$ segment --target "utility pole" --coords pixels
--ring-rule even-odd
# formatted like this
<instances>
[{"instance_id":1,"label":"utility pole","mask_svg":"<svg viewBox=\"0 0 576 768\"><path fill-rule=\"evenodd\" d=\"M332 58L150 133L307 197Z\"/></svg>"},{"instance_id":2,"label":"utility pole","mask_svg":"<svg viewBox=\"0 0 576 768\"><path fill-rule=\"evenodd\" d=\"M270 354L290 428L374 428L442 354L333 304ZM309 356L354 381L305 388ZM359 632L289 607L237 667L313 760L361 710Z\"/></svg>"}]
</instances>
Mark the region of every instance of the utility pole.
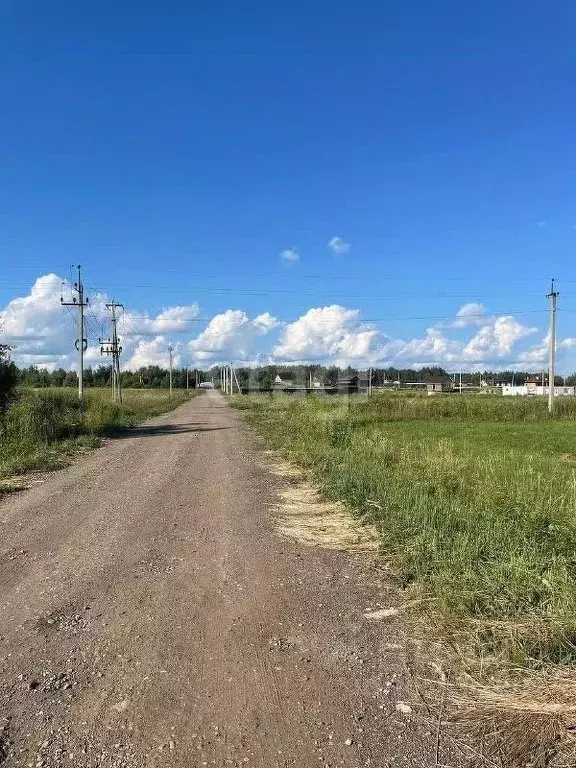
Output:
<instances>
[{"instance_id":1,"label":"utility pole","mask_svg":"<svg viewBox=\"0 0 576 768\"><path fill-rule=\"evenodd\" d=\"M83 399L83 376L84 352L87 347L87 340L84 335L84 308L89 302L87 298L84 302L84 288L81 277L81 265L77 265L78 275L77 282L74 283L73 288L79 297L74 296L71 302L65 302L61 295L61 306L78 306L78 338L74 344L78 352L78 363L79 367L78 374L78 395L81 402Z\"/></svg>"},{"instance_id":2,"label":"utility pole","mask_svg":"<svg viewBox=\"0 0 576 768\"><path fill-rule=\"evenodd\" d=\"M124 308L123 305L113 301L105 305L111 312L111 324L112 336L106 340L99 339L101 346L101 354L107 354L112 356L112 393L113 401L122 403L121 379L120 368L120 355L123 349L119 344L117 332L117 325L116 308Z\"/></svg>"},{"instance_id":3,"label":"utility pole","mask_svg":"<svg viewBox=\"0 0 576 768\"><path fill-rule=\"evenodd\" d=\"M369 370L368 387L368 395L371 396L372 394L372 377L373 373L372 368L371 366Z\"/></svg>"},{"instance_id":4,"label":"utility pole","mask_svg":"<svg viewBox=\"0 0 576 768\"><path fill-rule=\"evenodd\" d=\"M173 383L173 354L174 348L171 344L168 348L169 354L169 394L170 398L172 397Z\"/></svg>"},{"instance_id":5,"label":"utility pole","mask_svg":"<svg viewBox=\"0 0 576 768\"><path fill-rule=\"evenodd\" d=\"M236 372L234 368L232 368L234 379L236 382L236 384L238 389L238 393L241 394L241 389ZM233 394L233 381L232 384L231 394Z\"/></svg>"},{"instance_id":6,"label":"utility pole","mask_svg":"<svg viewBox=\"0 0 576 768\"><path fill-rule=\"evenodd\" d=\"M550 314L549 337L549 363L548 372L549 386L548 409L551 414L554 410L555 380L555 363L556 341L556 301L558 294L554 289L554 279L552 279L550 292L547 296L550 301Z\"/></svg>"},{"instance_id":7,"label":"utility pole","mask_svg":"<svg viewBox=\"0 0 576 768\"><path fill-rule=\"evenodd\" d=\"M186 369L186 385L187 393L189 390L189 366L187 366Z\"/></svg>"}]
</instances>

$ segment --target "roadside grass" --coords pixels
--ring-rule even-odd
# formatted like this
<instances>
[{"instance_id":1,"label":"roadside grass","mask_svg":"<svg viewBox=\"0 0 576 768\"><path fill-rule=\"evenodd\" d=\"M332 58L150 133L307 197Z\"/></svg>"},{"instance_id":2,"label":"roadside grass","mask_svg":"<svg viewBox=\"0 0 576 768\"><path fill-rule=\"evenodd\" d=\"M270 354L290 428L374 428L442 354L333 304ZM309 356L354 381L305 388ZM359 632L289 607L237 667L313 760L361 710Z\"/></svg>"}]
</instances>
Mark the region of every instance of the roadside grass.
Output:
<instances>
[{"instance_id":1,"label":"roadside grass","mask_svg":"<svg viewBox=\"0 0 576 768\"><path fill-rule=\"evenodd\" d=\"M240 396L232 400L272 447L313 476L326 499L343 501L354 514L377 527L383 556L387 559L408 606L429 633L442 636L468 672L481 681L519 669L530 672L530 693L534 711L545 717L567 711L561 702L555 710L545 696L552 669L570 670L576 661L576 400L559 397L556 417L550 419L544 399L479 396L396 397L388 393L367 398L265 396ZM497 699L510 717L526 716L526 709L509 703L519 698ZM539 692L549 703L538 709ZM574 678L567 672L565 678L574 690ZM485 683L479 682L474 697L488 700L477 693ZM575 719L576 707L571 707L569 717Z\"/></svg>"},{"instance_id":2,"label":"roadside grass","mask_svg":"<svg viewBox=\"0 0 576 768\"><path fill-rule=\"evenodd\" d=\"M122 429L131 427L142 421L172 409L183 403L190 397L185 391L175 391L171 399L165 390L124 390L122 405L113 404L109 389L86 389L83 405L79 401L75 390L51 389L23 390L0 421L0 493L8 492L21 487L13 478L31 471L47 471L66 466L72 456L98 446L102 437L109 436Z\"/></svg>"}]
</instances>

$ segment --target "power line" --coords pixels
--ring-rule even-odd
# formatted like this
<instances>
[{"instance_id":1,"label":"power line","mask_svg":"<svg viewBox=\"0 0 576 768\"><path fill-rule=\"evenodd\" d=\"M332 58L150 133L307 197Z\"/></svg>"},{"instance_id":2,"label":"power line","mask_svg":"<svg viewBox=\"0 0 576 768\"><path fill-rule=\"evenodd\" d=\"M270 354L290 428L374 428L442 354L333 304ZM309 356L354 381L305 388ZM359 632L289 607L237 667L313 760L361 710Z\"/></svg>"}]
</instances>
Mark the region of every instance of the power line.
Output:
<instances>
[{"instance_id":1,"label":"power line","mask_svg":"<svg viewBox=\"0 0 576 768\"><path fill-rule=\"evenodd\" d=\"M478 313L470 314L460 317L454 315L446 316L410 316L390 318L380 317L358 318L358 323L389 323L415 321L449 321L453 322L464 321L471 319L487 319L512 315L518 316L523 315L546 314L549 310L543 309L541 310L513 310L491 313ZM158 335L158 329L138 329L132 321L138 319L154 321L154 319L147 316L128 316L131 322L132 332L125 335L128 337L137 336ZM213 317L178 318L178 322L187 323L205 322L209 324ZM306 313L295 319L279 321L283 324L290 325L301 320L306 314ZM314 322L333 322L333 318L314 317ZM178 332L171 326L170 333ZM181 332L187 332L187 328Z\"/></svg>"},{"instance_id":2,"label":"power line","mask_svg":"<svg viewBox=\"0 0 576 768\"><path fill-rule=\"evenodd\" d=\"M355 293L337 294L330 291L319 292L315 291L305 292L288 289L258 289L254 288L244 289L233 286L213 286L191 285L174 288L170 286L135 284L131 285L115 285L114 288L121 288L128 291L132 290L161 291L169 293L181 294L195 292L218 293L257 296L280 295L317 297L327 295L343 298L437 298L442 299L451 298L475 300L489 298L503 298L516 297L518 293L446 293L408 292L404 291L387 294L359 292ZM542 296L538 291L533 293L523 293L523 296ZM103 286L103 290L110 290L107 286Z\"/></svg>"},{"instance_id":3,"label":"power line","mask_svg":"<svg viewBox=\"0 0 576 768\"><path fill-rule=\"evenodd\" d=\"M392 282L397 281L437 281L442 283L447 281L471 283L489 282L489 278L451 275L421 275L412 275L386 276L370 275L370 281ZM292 280L308 279L313 280L337 280L348 281L356 279L365 279L365 274L341 275L315 274L300 273L293 271L288 272L284 269L276 272L250 272L251 278L286 278ZM222 272L207 272L195 270L183 270L179 268L163 268L147 267L146 272L156 273L208 277L221 277ZM503 281L512 283L521 282L547 282L550 278L549 274L542 276L518 276L504 277ZM11 265L11 268L40 269L46 269L46 264L25 264L20 263ZM134 267L130 265L113 263L109 268L121 271L133 271ZM227 272L227 277L240 278L246 277L246 272L240 273L233 273ZM568 279L555 279L555 283L563 283L567 282L576 283L576 279L566 278ZM195 258L214 258L209 255L194 254ZM68 269L68 264L64 265L54 265L63 269ZM101 263L93 266L98 269L102 268ZM89 286L92 291L97 292L93 286ZM241 255L233 258L246 258ZM381 258L380 254L372 258Z\"/></svg>"},{"instance_id":4,"label":"power line","mask_svg":"<svg viewBox=\"0 0 576 768\"><path fill-rule=\"evenodd\" d=\"M480 299L517 297L518 293L478 293L474 292L460 293L432 292L403 291L391 293L373 293L369 292L337 293L330 290L320 291L298 291L282 288L239 288L235 286L210 286L193 284L177 287L145 284L119 285L114 284L113 290L120 288L129 291L161 291L174 294L197 293L232 294L252 296L268 296L275 295L312 297L314 298L329 297L333 300L338 298L345 299L375 298L380 299L403 298L418 298L457 299L475 301ZM523 297L536 296L541 297L541 292L523 293ZM111 286L102 286L98 292L111 291ZM12 282L11 286L18 285ZM369 281L373 282L372 276Z\"/></svg>"}]
</instances>

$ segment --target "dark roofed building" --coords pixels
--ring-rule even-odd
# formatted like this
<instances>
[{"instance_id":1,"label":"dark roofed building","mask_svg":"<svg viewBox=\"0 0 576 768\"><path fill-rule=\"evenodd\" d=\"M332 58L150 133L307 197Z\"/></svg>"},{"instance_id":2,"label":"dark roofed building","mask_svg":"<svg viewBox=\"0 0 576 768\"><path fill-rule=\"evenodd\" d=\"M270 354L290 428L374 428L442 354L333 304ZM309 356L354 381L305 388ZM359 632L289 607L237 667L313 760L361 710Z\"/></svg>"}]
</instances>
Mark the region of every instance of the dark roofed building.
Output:
<instances>
[{"instance_id":1,"label":"dark roofed building","mask_svg":"<svg viewBox=\"0 0 576 768\"><path fill-rule=\"evenodd\" d=\"M440 376L436 377L431 377L425 380L427 392L430 394L445 392L450 392L454 390L454 381L448 376Z\"/></svg>"}]
</instances>

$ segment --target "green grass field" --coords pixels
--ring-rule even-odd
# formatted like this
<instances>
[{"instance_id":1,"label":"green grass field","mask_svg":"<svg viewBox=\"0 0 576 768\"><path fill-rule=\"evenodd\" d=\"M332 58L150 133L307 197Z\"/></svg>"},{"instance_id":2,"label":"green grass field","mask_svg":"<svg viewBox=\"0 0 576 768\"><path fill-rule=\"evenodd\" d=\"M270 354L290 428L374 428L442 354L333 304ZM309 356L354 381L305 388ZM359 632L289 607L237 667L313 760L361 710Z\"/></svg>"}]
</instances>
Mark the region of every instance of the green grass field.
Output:
<instances>
[{"instance_id":1,"label":"green grass field","mask_svg":"<svg viewBox=\"0 0 576 768\"><path fill-rule=\"evenodd\" d=\"M75 389L53 389L23 390L0 420L0 492L15 489L18 485L13 478L30 471L55 469L66 465L75 453L98 446L102 437L132 426L146 419L174 408L186 401L190 397L186 391L175 390L171 399L167 391L159 389L149 390L142 389L124 390L122 406L112 403L110 389L86 389L84 402L81 406ZM191 389L190 396L196 393Z\"/></svg>"},{"instance_id":2,"label":"green grass field","mask_svg":"<svg viewBox=\"0 0 576 768\"><path fill-rule=\"evenodd\" d=\"M558 398L558 416L549 418L544 399L461 396L418 397L377 394L370 399L273 396L244 396L233 400L274 448L312 473L326 497L345 501L353 512L378 526L383 556L387 558L408 602L437 623L468 655L536 667L545 663L563 664L576 661L576 400Z\"/></svg>"}]
</instances>

